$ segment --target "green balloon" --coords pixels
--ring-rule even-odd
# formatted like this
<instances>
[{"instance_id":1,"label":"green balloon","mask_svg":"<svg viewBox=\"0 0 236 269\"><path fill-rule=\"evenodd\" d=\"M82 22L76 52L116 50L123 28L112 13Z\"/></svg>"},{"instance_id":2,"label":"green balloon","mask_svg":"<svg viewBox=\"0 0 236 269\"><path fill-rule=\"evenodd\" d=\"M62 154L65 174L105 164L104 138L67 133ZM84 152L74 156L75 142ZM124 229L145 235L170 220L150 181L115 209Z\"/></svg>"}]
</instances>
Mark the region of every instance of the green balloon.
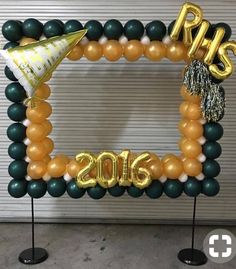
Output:
<instances>
[{"instance_id":1,"label":"green balloon","mask_svg":"<svg viewBox=\"0 0 236 269\"><path fill-rule=\"evenodd\" d=\"M23 143L17 143L15 142L11 144L8 148L8 155L13 159L19 160L23 159L26 155L26 145Z\"/></svg>"},{"instance_id":2,"label":"green balloon","mask_svg":"<svg viewBox=\"0 0 236 269\"><path fill-rule=\"evenodd\" d=\"M27 169L28 163L23 160L16 160L12 162L11 162L8 168L8 172L11 177L14 178L24 178L27 174Z\"/></svg>"},{"instance_id":3,"label":"green balloon","mask_svg":"<svg viewBox=\"0 0 236 269\"><path fill-rule=\"evenodd\" d=\"M104 26L104 34L108 39L117 40L121 37L124 31L123 24L122 26L121 22L115 19L111 19L106 22Z\"/></svg>"},{"instance_id":4,"label":"green balloon","mask_svg":"<svg viewBox=\"0 0 236 269\"><path fill-rule=\"evenodd\" d=\"M7 130L7 135L9 139L15 142L21 142L25 139L26 135L26 127L21 123L14 123L10 125Z\"/></svg>"},{"instance_id":5,"label":"green balloon","mask_svg":"<svg viewBox=\"0 0 236 269\"><path fill-rule=\"evenodd\" d=\"M7 113L9 118L14 121L23 121L26 117L26 106L23 105L18 103L15 103L11 105L8 108Z\"/></svg>"},{"instance_id":6,"label":"green balloon","mask_svg":"<svg viewBox=\"0 0 236 269\"><path fill-rule=\"evenodd\" d=\"M99 21L95 20L91 20L89 21L85 24L84 28L88 30L87 31L86 37L90 40L94 40L96 41L102 36L103 32L103 27L101 23Z\"/></svg>"},{"instance_id":7,"label":"green balloon","mask_svg":"<svg viewBox=\"0 0 236 269\"><path fill-rule=\"evenodd\" d=\"M220 144L216 142L208 141L203 145L203 153L207 158L211 159L215 159L219 157L221 155L222 151Z\"/></svg>"},{"instance_id":8,"label":"green balloon","mask_svg":"<svg viewBox=\"0 0 236 269\"><path fill-rule=\"evenodd\" d=\"M83 188L78 187L75 180L76 179L72 179L67 185L67 192L69 196L75 199L81 198L85 193L85 189Z\"/></svg>"},{"instance_id":9,"label":"green balloon","mask_svg":"<svg viewBox=\"0 0 236 269\"><path fill-rule=\"evenodd\" d=\"M108 188L108 191L110 195L115 197L119 197L123 195L126 189L124 186L119 186L118 184L110 188Z\"/></svg>"},{"instance_id":10,"label":"green balloon","mask_svg":"<svg viewBox=\"0 0 236 269\"><path fill-rule=\"evenodd\" d=\"M220 189L220 188L219 184L217 180L213 178L205 178L202 182L202 193L208 196L214 196L218 194Z\"/></svg>"},{"instance_id":11,"label":"green balloon","mask_svg":"<svg viewBox=\"0 0 236 269\"><path fill-rule=\"evenodd\" d=\"M103 188L97 184L95 187L88 188L87 191L88 194L91 198L96 199L101 199L106 194L106 190L107 189Z\"/></svg>"},{"instance_id":12,"label":"green balloon","mask_svg":"<svg viewBox=\"0 0 236 269\"><path fill-rule=\"evenodd\" d=\"M156 40L162 41L166 34L166 27L164 23L158 20L156 20L147 24L145 28L146 30L147 35L151 41Z\"/></svg>"},{"instance_id":13,"label":"green balloon","mask_svg":"<svg viewBox=\"0 0 236 269\"><path fill-rule=\"evenodd\" d=\"M63 29L64 25L64 24L62 20L58 19L54 19L54 21L55 21L61 25Z\"/></svg>"},{"instance_id":14,"label":"green balloon","mask_svg":"<svg viewBox=\"0 0 236 269\"><path fill-rule=\"evenodd\" d=\"M26 92L24 88L17 82L13 82L9 84L8 84L6 88L5 89L5 94L8 100L12 101L10 102L18 103L23 101L27 96L26 97Z\"/></svg>"},{"instance_id":15,"label":"green balloon","mask_svg":"<svg viewBox=\"0 0 236 269\"><path fill-rule=\"evenodd\" d=\"M18 44L20 43L14 42L10 42L12 41L8 42L4 45L3 50L8 50L6 49L14 48L20 45Z\"/></svg>"},{"instance_id":16,"label":"green balloon","mask_svg":"<svg viewBox=\"0 0 236 269\"><path fill-rule=\"evenodd\" d=\"M2 33L5 38L10 41L19 41L22 37L23 36L22 31L22 27L20 22L12 20L9 20L5 22L2 27Z\"/></svg>"},{"instance_id":17,"label":"green balloon","mask_svg":"<svg viewBox=\"0 0 236 269\"><path fill-rule=\"evenodd\" d=\"M129 20L124 26L124 33L128 40L140 40L144 33L144 27L142 23L138 20L134 20L136 19L132 20Z\"/></svg>"},{"instance_id":18,"label":"green balloon","mask_svg":"<svg viewBox=\"0 0 236 269\"><path fill-rule=\"evenodd\" d=\"M207 140L214 141L219 140L223 135L223 128L219 123L215 123L211 122L212 123L206 123L204 126L204 136Z\"/></svg>"},{"instance_id":19,"label":"green balloon","mask_svg":"<svg viewBox=\"0 0 236 269\"><path fill-rule=\"evenodd\" d=\"M195 197L199 195L201 192L201 182L195 178L189 177L187 181L184 184L184 190L185 194L191 197Z\"/></svg>"},{"instance_id":20,"label":"green balloon","mask_svg":"<svg viewBox=\"0 0 236 269\"><path fill-rule=\"evenodd\" d=\"M71 20L67 21L64 25L64 33L67 34L73 32L78 31L83 29L83 25L77 20Z\"/></svg>"},{"instance_id":21,"label":"green balloon","mask_svg":"<svg viewBox=\"0 0 236 269\"><path fill-rule=\"evenodd\" d=\"M20 198L24 196L27 192L27 184L28 182L24 179L13 179L9 182L8 187L8 192L12 197L16 198Z\"/></svg>"},{"instance_id":22,"label":"green balloon","mask_svg":"<svg viewBox=\"0 0 236 269\"><path fill-rule=\"evenodd\" d=\"M133 186L128 187L127 190L128 194L133 197L136 198L137 198L143 195L144 191L144 189L140 189L132 185Z\"/></svg>"},{"instance_id":23,"label":"green balloon","mask_svg":"<svg viewBox=\"0 0 236 269\"><path fill-rule=\"evenodd\" d=\"M167 196L171 198L176 198L180 196L182 194L183 190L183 185L179 180L175 180L169 179L164 183L164 191Z\"/></svg>"},{"instance_id":24,"label":"green balloon","mask_svg":"<svg viewBox=\"0 0 236 269\"><path fill-rule=\"evenodd\" d=\"M171 33L173 28L176 21L177 20L175 20L171 22L168 27L168 35L170 36ZM183 29L181 29L178 40L183 40Z\"/></svg>"},{"instance_id":25,"label":"green balloon","mask_svg":"<svg viewBox=\"0 0 236 269\"><path fill-rule=\"evenodd\" d=\"M63 34L63 26L60 24L61 23L55 20L51 20L47 22L46 22L43 28L44 35L48 38L55 36L59 36Z\"/></svg>"},{"instance_id":26,"label":"green balloon","mask_svg":"<svg viewBox=\"0 0 236 269\"><path fill-rule=\"evenodd\" d=\"M13 81L17 81L17 79L13 73L9 68L8 66L5 66L4 71L5 75L9 80Z\"/></svg>"},{"instance_id":27,"label":"green balloon","mask_svg":"<svg viewBox=\"0 0 236 269\"><path fill-rule=\"evenodd\" d=\"M220 170L220 166L218 162L214 160L208 159L203 163L203 173L206 177L213 178L219 175L221 168Z\"/></svg>"},{"instance_id":28,"label":"green balloon","mask_svg":"<svg viewBox=\"0 0 236 269\"><path fill-rule=\"evenodd\" d=\"M153 180L152 182L145 190L146 195L150 198L155 199L160 197L163 193L163 185L160 181L156 180Z\"/></svg>"},{"instance_id":29,"label":"green balloon","mask_svg":"<svg viewBox=\"0 0 236 269\"><path fill-rule=\"evenodd\" d=\"M40 38L43 32L43 24L39 21L38 20L33 18L30 18L25 20L22 26L23 30L23 32L24 36L36 39L37 41Z\"/></svg>"},{"instance_id":30,"label":"green balloon","mask_svg":"<svg viewBox=\"0 0 236 269\"><path fill-rule=\"evenodd\" d=\"M63 177L59 178L53 178L47 182L47 189L49 194L54 197L59 197L63 195L65 193L66 189L66 182Z\"/></svg>"},{"instance_id":31,"label":"green balloon","mask_svg":"<svg viewBox=\"0 0 236 269\"><path fill-rule=\"evenodd\" d=\"M47 189L47 184L44 180L40 179L36 179L38 180L32 180L28 182L27 191L29 195L33 198L39 198L43 197L46 193Z\"/></svg>"}]
</instances>

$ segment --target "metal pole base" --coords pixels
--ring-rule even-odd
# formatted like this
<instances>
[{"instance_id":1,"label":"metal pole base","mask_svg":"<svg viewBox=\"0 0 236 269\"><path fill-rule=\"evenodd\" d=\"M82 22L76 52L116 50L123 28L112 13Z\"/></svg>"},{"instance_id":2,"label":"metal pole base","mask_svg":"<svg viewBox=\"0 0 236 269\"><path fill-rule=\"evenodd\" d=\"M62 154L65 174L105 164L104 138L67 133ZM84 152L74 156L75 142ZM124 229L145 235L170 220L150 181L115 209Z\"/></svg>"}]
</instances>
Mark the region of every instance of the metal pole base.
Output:
<instances>
[{"instance_id":1,"label":"metal pole base","mask_svg":"<svg viewBox=\"0 0 236 269\"><path fill-rule=\"evenodd\" d=\"M48 254L46 250L42 248L31 248L24 250L19 256L19 261L24 264L36 264L40 263L44 261L48 258Z\"/></svg>"},{"instance_id":2,"label":"metal pole base","mask_svg":"<svg viewBox=\"0 0 236 269\"><path fill-rule=\"evenodd\" d=\"M181 250L178 254L178 259L182 262L189 265L195 266L199 266L207 263L207 258L205 254L201 251L196 249L188 248Z\"/></svg>"}]
</instances>

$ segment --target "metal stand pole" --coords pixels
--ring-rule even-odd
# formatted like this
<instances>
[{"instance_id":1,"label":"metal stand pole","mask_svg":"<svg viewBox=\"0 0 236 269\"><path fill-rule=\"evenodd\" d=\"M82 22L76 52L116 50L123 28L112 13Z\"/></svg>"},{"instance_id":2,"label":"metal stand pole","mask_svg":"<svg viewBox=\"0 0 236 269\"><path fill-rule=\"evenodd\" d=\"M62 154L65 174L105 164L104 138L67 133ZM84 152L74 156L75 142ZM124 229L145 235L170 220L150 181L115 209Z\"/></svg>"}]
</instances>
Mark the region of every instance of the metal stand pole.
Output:
<instances>
[{"instance_id":1,"label":"metal stand pole","mask_svg":"<svg viewBox=\"0 0 236 269\"><path fill-rule=\"evenodd\" d=\"M48 254L46 250L42 248L35 248L35 237L34 224L35 226L34 219L34 201L32 197L31 200L31 217L32 215L31 222L31 233L32 247L28 249L27 249L20 253L19 258L18 258L21 263L26 264L36 264L40 263L44 261L48 258Z\"/></svg>"},{"instance_id":2,"label":"metal stand pole","mask_svg":"<svg viewBox=\"0 0 236 269\"><path fill-rule=\"evenodd\" d=\"M195 228L196 206L196 197L194 197L193 213L192 224L192 235L191 248L182 249L178 254L178 259L182 262L189 265L198 266L202 265L206 263L207 263L207 258L205 254L201 251L197 249L194 249L195 233Z\"/></svg>"}]
</instances>

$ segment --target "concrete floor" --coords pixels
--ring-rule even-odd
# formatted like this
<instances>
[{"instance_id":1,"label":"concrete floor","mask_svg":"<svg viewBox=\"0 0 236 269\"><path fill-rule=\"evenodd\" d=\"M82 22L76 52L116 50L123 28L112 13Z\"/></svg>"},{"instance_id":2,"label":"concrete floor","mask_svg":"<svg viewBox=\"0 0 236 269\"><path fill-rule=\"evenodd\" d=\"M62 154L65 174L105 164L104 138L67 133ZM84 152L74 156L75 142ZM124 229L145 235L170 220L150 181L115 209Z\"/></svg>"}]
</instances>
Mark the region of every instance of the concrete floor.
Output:
<instances>
[{"instance_id":1,"label":"concrete floor","mask_svg":"<svg viewBox=\"0 0 236 269\"><path fill-rule=\"evenodd\" d=\"M22 264L18 262L18 256L21 251L30 247L30 232L31 226L28 224L0 224L0 269L19 269L26 268L43 269L47 268L54 269L152 269L172 269L193 268L179 262L177 258L178 251L183 248L189 247L190 243L191 228L189 226L159 225L105 225L83 224L36 224L36 246L46 248L49 253L49 257L44 263L32 266ZM216 227L201 226L197 227L196 246L201 248L203 240L206 234ZM236 268L236 257L227 264L217 264L210 262L200 268L205 269L209 268L214 269L230 269ZM232 232L236 234L236 227L225 227Z\"/></svg>"}]
</instances>

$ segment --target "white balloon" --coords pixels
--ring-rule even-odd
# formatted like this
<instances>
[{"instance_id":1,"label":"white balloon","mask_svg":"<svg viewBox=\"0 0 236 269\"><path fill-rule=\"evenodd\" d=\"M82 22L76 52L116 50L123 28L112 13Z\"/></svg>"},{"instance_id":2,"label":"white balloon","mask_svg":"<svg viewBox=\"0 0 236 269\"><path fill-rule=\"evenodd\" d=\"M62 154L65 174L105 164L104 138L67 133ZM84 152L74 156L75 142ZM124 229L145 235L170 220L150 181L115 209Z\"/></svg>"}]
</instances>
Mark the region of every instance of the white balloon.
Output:
<instances>
[{"instance_id":1,"label":"white balloon","mask_svg":"<svg viewBox=\"0 0 236 269\"><path fill-rule=\"evenodd\" d=\"M103 36L98 40L99 44L103 45L109 40L104 36Z\"/></svg>"},{"instance_id":2,"label":"white balloon","mask_svg":"<svg viewBox=\"0 0 236 269\"><path fill-rule=\"evenodd\" d=\"M123 35L119 38L119 43L123 45L127 43L128 41L127 37Z\"/></svg>"},{"instance_id":3,"label":"white balloon","mask_svg":"<svg viewBox=\"0 0 236 269\"><path fill-rule=\"evenodd\" d=\"M24 144L28 146L31 142L28 138L25 138L23 141Z\"/></svg>"},{"instance_id":4,"label":"white balloon","mask_svg":"<svg viewBox=\"0 0 236 269\"><path fill-rule=\"evenodd\" d=\"M172 41L170 37L171 36L165 36L162 41L164 44L170 44Z\"/></svg>"},{"instance_id":5,"label":"white balloon","mask_svg":"<svg viewBox=\"0 0 236 269\"><path fill-rule=\"evenodd\" d=\"M29 126L31 122L30 121L29 119L26 119L22 121L22 124L27 127Z\"/></svg>"},{"instance_id":6,"label":"white balloon","mask_svg":"<svg viewBox=\"0 0 236 269\"><path fill-rule=\"evenodd\" d=\"M197 179L201 181L202 180L204 179L204 175L205 174L201 173L195 177L197 178Z\"/></svg>"},{"instance_id":7,"label":"white balloon","mask_svg":"<svg viewBox=\"0 0 236 269\"><path fill-rule=\"evenodd\" d=\"M202 136L196 140L202 145L205 144L206 140L206 138Z\"/></svg>"},{"instance_id":8,"label":"white balloon","mask_svg":"<svg viewBox=\"0 0 236 269\"><path fill-rule=\"evenodd\" d=\"M160 182L164 183L167 179L168 178L164 175L162 175L159 179Z\"/></svg>"},{"instance_id":9,"label":"white balloon","mask_svg":"<svg viewBox=\"0 0 236 269\"><path fill-rule=\"evenodd\" d=\"M51 176L47 173L41 178L45 181L49 181L51 178Z\"/></svg>"},{"instance_id":10,"label":"white balloon","mask_svg":"<svg viewBox=\"0 0 236 269\"><path fill-rule=\"evenodd\" d=\"M26 175L25 178L27 181L31 181L33 179L28 175Z\"/></svg>"},{"instance_id":11,"label":"white balloon","mask_svg":"<svg viewBox=\"0 0 236 269\"><path fill-rule=\"evenodd\" d=\"M141 43L144 45L146 45L150 44L150 40L148 36L143 36L141 39Z\"/></svg>"},{"instance_id":12,"label":"white balloon","mask_svg":"<svg viewBox=\"0 0 236 269\"><path fill-rule=\"evenodd\" d=\"M202 125L206 123L206 120L202 118L202 119L199 120L199 121Z\"/></svg>"},{"instance_id":13,"label":"white balloon","mask_svg":"<svg viewBox=\"0 0 236 269\"><path fill-rule=\"evenodd\" d=\"M178 178L180 182L186 182L188 178L187 174L183 173L178 177L180 178Z\"/></svg>"},{"instance_id":14,"label":"white balloon","mask_svg":"<svg viewBox=\"0 0 236 269\"><path fill-rule=\"evenodd\" d=\"M86 37L82 37L84 38L79 42L79 44L84 45L86 45L89 41Z\"/></svg>"},{"instance_id":15,"label":"white balloon","mask_svg":"<svg viewBox=\"0 0 236 269\"><path fill-rule=\"evenodd\" d=\"M206 159L206 156L205 155L201 153L197 158L202 164Z\"/></svg>"},{"instance_id":16,"label":"white balloon","mask_svg":"<svg viewBox=\"0 0 236 269\"><path fill-rule=\"evenodd\" d=\"M31 160L27 155L25 158L24 156L24 160L29 163Z\"/></svg>"},{"instance_id":17,"label":"white balloon","mask_svg":"<svg viewBox=\"0 0 236 269\"><path fill-rule=\"evenodd\" d=\"M63 176L65 181L67 182L71 181L72 177L67 173Z\"/></svg>"}]
</instances>

